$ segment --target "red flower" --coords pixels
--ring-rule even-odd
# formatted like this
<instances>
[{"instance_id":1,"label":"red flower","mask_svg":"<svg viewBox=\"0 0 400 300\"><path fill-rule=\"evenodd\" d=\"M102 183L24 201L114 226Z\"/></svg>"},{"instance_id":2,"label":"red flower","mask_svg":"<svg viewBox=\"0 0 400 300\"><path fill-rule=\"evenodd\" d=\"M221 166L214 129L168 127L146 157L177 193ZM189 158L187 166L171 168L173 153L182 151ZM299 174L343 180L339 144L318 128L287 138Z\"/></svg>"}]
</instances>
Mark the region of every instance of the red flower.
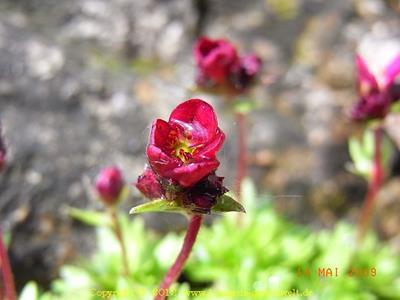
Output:
<instances>
[{"instance_id":1,"label":"red flower","mask_svg":"<svg viewBox=\"0 0 400 300\"><path fill-rule=\"evenodd\" d=\"M163 180L169 180L185 188L190 187L217 169L220 164L215 155L222 145L225 137L223 132L219 128L216 116L212 107L205 102L199 99L190 99L176 107L171 114L168 122L158 119L153 123L150 136L150 141L147 147L147 154L150 166L155 173Z\"/></svg>"},{"instance_id":2,"label":"red flower","mask_svg":"<svg viewBox=\"0 0 400 300\"><path fill-rule=\"evenodd\" d=\"M162 198L164 193L161 185L158 180L157 175L153 172L151 168L147 167L146 167L142 175L139 176L135 185L142 193L145 196L150 199L153 199Z\"/></svg>"},{"instance_id":3,"label":"red flower","mask_svg":"<svg viewBox=\"0 0 400 300\"><path fill-rule=\"evenodd\" d=\"M194 48L194 55L197 66L198 66L199 76L198 80L210 80L217 84L226 82L234 69L238 69L239 61L236 49L231 43L223 39L213 40L206 37L201 37L196 41Z\"/></svg>"},{"instance_id":4,"label":"red flower","mask_svg":"<svg viewBox=\"0 0 400 300\"><path fill-rule=\"evenodd\" d=\"M357 55L356 57L357 77L357 87L360 98L356 104L353 107L350 114L352 119L356 121L361 121L371 119L383 119L390 110L390 105L399 99L400 95L398 84L395 82L396 78L400 73L400 55L397 56L384 70L379 76L372 73L361 56Z\"/></svg>"},{"instance_id":5,"label":"red flower","mask_svg":"<svg viewBox=\"0 0 400 300\"><path fill-rule=\"evenodd\" d=\"M117 167L113 166L102 169L96 180L96 184L95 184L97 192L99 196L102 201L109 205L115 204L119 200L121 192L124 186L124 181L120 170Z\"/></svg>"},{"instance_id":6,"label":"red flower","mask_svg":"<svg viewBox=\"0 0 400 300\"><path fill-rule=\"evenodd\" d=\"M2 131L1 122L0 124L0 171L2 170L5 164L6 158L6 152L5 143L3 142Z\"/></svg>"},{"instance_id":7,"label":"red flower","mask_svg":"<svg viewBox=\"0 0 400 300\"><path fill-rule=\"evenodd\" d=\"M246 55L239 57L235 48L232 44L225 40L221 39L213 40L206 37L201 37L196 41L194 48L194 56L198 68L196 82L201 88L214 88L212 87L222 88L222 91L230 93L241 93L252 83L254 78L258 75L261 69L262 63L260 58L253 54Z\"/></svg>"}]
</instances>

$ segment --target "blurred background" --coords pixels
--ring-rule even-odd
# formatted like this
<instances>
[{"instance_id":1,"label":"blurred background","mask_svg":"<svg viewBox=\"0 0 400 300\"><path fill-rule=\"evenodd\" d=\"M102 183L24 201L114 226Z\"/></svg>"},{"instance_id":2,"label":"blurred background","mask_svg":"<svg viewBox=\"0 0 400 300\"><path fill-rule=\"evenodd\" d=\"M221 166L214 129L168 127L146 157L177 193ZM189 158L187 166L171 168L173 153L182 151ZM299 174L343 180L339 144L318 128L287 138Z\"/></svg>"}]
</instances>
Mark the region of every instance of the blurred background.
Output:
<instances>
[{"instance_id":1,"label":"blurred background","mask_svg":"<svg viewBox=\"0 0 400 300\"><path fill-rule=\"evenodd\" d=\"M99 209L101 205L90 198L90 187L97 172L104 166L115 164L121 168L129 182L134 182L146 163L144 153L151 121L155 118L166 118L177 104L189 98L199 97L215 105L222 128L228 136L221 155L221 175L226 177L227 186L232 186L237 128L232 116L224 110L224 105L216 96L192 92L195 70L191 46L198 36L205 34L213 38L228 38L243 52L255 52L264 60L264 74L274 77L269 86L258 86L252 94L259 107L249 118L249 173L262 193L272 193L276 210L294 221L306 224L314 229L331 228L339 218L355 222L366 191L366 183L345 168L350 160L347 147L348 137L360 130L347 118L347 111L356 100L354 58L357 48L371 56L379 52L381 56L400 50L400 3L395 0L240 0L236 1L222 0L75 0L65 1L43 0L0 0L0 115L9 151L7 167L0 176L0 222L5 231L11 233L10 256L18 287L33 278L45 287L55 278L61 265L94 248L94 231L65 215L65 206ZM400 174L400 161L396 152L392 159L392 175L380 194L374 224L381 238L400 250L400 183L396 175ZM161 231L180 229L186 223L183 218L169 215L145 216L147 225ZM127 214L130 206L142 201L138 192L132 187L132 196L123 204Z\"/></svg>"}]
</instances>

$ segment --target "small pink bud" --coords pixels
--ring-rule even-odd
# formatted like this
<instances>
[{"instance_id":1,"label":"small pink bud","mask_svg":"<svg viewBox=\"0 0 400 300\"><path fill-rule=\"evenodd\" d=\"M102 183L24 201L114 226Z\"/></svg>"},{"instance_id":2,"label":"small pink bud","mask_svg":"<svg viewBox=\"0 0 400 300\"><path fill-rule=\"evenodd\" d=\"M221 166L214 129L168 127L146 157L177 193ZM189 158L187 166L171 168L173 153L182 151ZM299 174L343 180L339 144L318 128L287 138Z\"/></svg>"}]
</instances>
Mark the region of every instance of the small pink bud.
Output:
<instances>
[{"instance_id":1,"label":"small pink bud","mask_svg":"<svg viewBox=\"0 0 400 300\"><path fill-rule=\"evenodd\" d=\"M150 199L155 199L163 197L163 191L162 187L159 182L156 175L152 170L151 168L147 167L144 171L142 175L139 176L135 185L140 191L143 195Z\"/></svg>"},{"instance_id":2,"label":"small pink bud","mask_svg":"<svg viewBox=\"0 0 400 300\"><path fill-rule=\"evenodd\" d=\"M95 184L97 192L101 200L108 205L112 205L118 202L122 190L124 186L124 180L122 176L121 171L117 167L113 166L102 169L98 176L96 180L96 184Z\"/></svg>"}]
</instances>

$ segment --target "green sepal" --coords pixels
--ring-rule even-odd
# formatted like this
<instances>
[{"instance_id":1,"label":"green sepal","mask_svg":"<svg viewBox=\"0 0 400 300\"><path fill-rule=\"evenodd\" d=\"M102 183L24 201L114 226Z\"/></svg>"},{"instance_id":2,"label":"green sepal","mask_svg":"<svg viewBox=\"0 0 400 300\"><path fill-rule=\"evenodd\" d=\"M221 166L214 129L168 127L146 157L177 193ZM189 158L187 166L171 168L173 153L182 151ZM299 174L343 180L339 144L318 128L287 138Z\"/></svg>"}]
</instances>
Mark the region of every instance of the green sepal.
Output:
<instances>
[{"instance_id":1,"label":"green sepal","mask_svg":"<svg viewBox=\"0 0 400 300\"><path fill-rule=\"evenodd\" d=\"M241 212L246 213L245 209L242 205L227 194L225 194L218 198L216 203L212 208L212 212Z\"/></svg>"},{"instance_id":2,"label":"green sepal","mask_svg":"<svg viewBox=\"0 0 400 300\"><path fill-rule=\"evenodd\" d=\"M170 201L163 199L157 199L134 207L130 210L129 214L135 214L149 212L185 212L186 210L182 207L175 201Z\"/></svg>"}]
</instances>

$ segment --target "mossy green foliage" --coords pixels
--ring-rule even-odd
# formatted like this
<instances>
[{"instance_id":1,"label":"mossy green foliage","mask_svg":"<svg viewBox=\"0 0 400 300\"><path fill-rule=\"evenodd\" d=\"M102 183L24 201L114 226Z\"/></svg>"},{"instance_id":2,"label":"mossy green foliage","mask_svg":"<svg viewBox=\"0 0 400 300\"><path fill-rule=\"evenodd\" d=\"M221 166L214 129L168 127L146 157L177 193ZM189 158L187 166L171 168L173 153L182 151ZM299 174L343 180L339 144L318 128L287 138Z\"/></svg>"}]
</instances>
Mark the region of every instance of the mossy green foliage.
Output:
<instances>
[{"instance_id":1,"label":"mossy green foliage","mask_svg":"<svg viewBox=\"0 0 400 300\"><path fill-rule=\"evenodd\" d=\"M340 223L331 231L312 232L309 228L292 223L277 215L271 207L268 198L257 196L251 183L247 181L243 189L247 214L243 216L242 225L238 226L235 214L224 214L209 227L202 228L192 254L184 270L185 283L176 283L171 287L169 299L183 300L188 299L350 299L400 299L400 258L385 243L381 242L371 233L367 235L363 244L357 247L354 226L348 224ZM97 227L98 248L94 255L74 265L64 266L61 271L61 278L53 282L51 291L40 295L32 283L28 285L21 295L21 300L30 299L136 299L141 300L152 299L159 283L177 255L184 235L172 233L162 237L146 229L140 217L128 217L124 214L121 219L124 234L127 241L131 273L127 279L121 275L122 266L118 244L109 227L101 226ZM293 295L306 292L308 296ZM88 222L87 217L83 219L92 225L97 221ZM290 296L283 295L291 292Z\"/></svg>"}]
</instances>

